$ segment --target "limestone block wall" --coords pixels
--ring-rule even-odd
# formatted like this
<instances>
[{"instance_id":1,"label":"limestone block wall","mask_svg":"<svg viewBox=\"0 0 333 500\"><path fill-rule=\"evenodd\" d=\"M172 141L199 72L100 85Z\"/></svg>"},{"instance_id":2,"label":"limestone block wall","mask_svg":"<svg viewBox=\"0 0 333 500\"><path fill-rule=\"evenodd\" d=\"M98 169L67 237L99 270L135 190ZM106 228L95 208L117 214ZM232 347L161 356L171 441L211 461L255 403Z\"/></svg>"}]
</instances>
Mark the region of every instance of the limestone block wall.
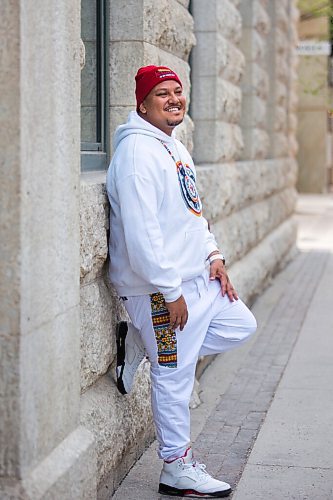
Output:
<instances>
[{"instance_id":1,"label":"limestone block wall","mask_svg":"<svg viewBox=\"0 0 333 500\"><path fill-rule=\"evenodd\" d=\"M206 162L212 163L225 162L239 158L243 147L243 140L240 126L241 104L241 96L240 79L244 69L245 59L239 48L239 43L241 35L241 16L236 4L228 0L223 1L215 0L208 2L193 0L192 5L192 11L195 23L195 32L197 43L192 55L192 100L190 113L195 123L194 138L194 160L199 164Z\"/></svg>"},{"instance_id":2,"label":"limestone block wall","mask_svg":"<svg viewBox=\"0 0 333 500\"><path fill-rule=\"evenodd\" d=\"M192 6L197 44L192 53L192 89L191 112L195 127L194 156L197 166L199 189L202 195L205 213L224 253L237 288L245 299L252 300L261 286L294 248L296 230L292 216L296 199L295 183L297 174L295 134L295 30L297 11L295 1L242 0L238 2L193 0ZM222 133L231 127L237 131L235 135ZM231 48L236 57L228 58ZM202 110L201 102L207 103Z\"/></svg>"},{"instance_id":3,"label":"limestone block wall","mask_svg":"<svg viewBox=\"0 0 333 500\"><path fill-rule=\"evenodd\" d=\"M297 147L295 138L296 125L297 127L296 116L297 95L294 83L296 80L297 59L295 51L289 48L295 46L297 39L297 34L296 27L298 12L294 3L288 0L284 0L280 2L268 2L268 11L273 23L273 28L269 37L267 55L267 65L269 69L270 84L269 105L269 112L267 118L267 125L270 137L270 148L269 155L272 157L284 157L290 154L295 155Z\"/></svg>"},{"instance_id":4,"label":"limestone block wall","mask_svg":"<svg viewBox=\"0 0 333 500\"><path fill-rule=\"evenodd\" d=\"M242 94L242 109L241 124L244 140L244 148L242 154L242 159L261 159L267 156L269 145L269 137L266 129L267 113L267 103L269 90L269 79L267 71L266 56L266 49L271 25L271 21L266 8L267 3L260 0L252 0L240 2L240 11L242 19L242 26L241 49L245 56L246 62L246 67L241 84Z\"/></svg>"}]
</instances>

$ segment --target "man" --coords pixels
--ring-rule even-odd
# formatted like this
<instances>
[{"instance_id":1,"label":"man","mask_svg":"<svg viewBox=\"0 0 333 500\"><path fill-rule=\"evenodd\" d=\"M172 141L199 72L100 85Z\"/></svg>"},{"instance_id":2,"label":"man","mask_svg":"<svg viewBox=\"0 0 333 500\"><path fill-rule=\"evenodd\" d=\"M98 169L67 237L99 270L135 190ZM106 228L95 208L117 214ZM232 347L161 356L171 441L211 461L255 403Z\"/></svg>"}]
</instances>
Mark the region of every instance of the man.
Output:
<instances>
[{"instance_id":1,"label":"man","mask_svg":"<svg viewBox=\"0 0 333 500\"><path fill-rule=\"evenodd\" d=\"M115 153L107 174L107 189L110 202L110 277L132 321L132 325L121 324L118 332L117 385L123 394L130 391L137 366L146 354L151 364L152 407L159 448L159 457L164 460L159 487L159 493L176 496L214 498L227 496L232 492L229 484L211 477L205 470L205 466L194 460L190 442L190 424L189 403L194 381L196 364L199 356L220 353L244 343L256 329L256 322L252 314L238 297L228 277L224 264L224 259L202 213L202 208L195 182L195 168L190 155L184 146L173 137L173 130L184 118L186 102L180 79L175 72L166 67L148 66L139 69L136 78L137 111L130 113L127 123L118 127L115 136Z\"/></svg>"}]
</instances>

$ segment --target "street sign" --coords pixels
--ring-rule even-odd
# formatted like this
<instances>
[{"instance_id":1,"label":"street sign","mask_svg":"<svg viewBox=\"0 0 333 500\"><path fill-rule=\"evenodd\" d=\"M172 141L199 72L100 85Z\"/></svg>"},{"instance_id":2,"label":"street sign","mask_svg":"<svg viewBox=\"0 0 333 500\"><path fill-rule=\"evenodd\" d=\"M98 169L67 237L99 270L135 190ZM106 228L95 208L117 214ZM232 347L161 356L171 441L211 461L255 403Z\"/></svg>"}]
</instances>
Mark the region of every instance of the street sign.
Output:
<instances>
[{"instance_id":1,"label":"street sign","mask_svg":"<svg viewBox=\"0 0 333 500\"><path fill-rule=\"evenodd\" d=\"M300 41L297 46L296 49L298 54L301 55L313 55L315 56L320 55L324 55L329 56L331 53L331 44L328 42L320 42L308 40L304 41Z\"/></svg>"}]
</instances>

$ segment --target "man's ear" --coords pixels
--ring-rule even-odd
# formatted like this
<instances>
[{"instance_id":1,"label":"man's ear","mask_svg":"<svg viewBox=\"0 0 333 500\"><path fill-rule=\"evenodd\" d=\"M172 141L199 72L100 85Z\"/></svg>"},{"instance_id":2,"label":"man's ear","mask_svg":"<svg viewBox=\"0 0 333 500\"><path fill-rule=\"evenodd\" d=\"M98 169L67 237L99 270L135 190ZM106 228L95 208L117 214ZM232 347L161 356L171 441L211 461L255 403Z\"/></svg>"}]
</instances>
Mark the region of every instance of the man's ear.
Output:
<instances>
[{"instance_id":1,"label":"man's ear","mask_svg":"<svg viewBox=\"0 0 333 500\"><path fill-rule=\"evenodd\" d=\"M141 103L139 107L139 111L144 114L148 113L147 112L147 111L143 103Z\"/></svg>"}]
</instances>

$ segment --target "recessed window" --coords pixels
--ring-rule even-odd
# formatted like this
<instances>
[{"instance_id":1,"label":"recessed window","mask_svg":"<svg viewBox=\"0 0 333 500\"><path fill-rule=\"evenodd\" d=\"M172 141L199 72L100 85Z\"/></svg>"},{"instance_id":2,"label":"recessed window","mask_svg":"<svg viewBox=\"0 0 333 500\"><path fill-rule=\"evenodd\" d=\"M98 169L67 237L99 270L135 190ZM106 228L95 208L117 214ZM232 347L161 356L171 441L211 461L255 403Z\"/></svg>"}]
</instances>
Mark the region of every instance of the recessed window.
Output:
<instances>
[{"instance_id":1,"label":"recessed window","mask_svg":"<svg viewBox=\"0 0 333 500\"><path fill-rule=\"evenodd\" d=\"M106 117L107 103L106 64L107 57L106 28L106 16L105 0L81 0L81 37L85 47L85 64L81 72L81 164L82 170L102 170L106 168L107 164Z\"/></svg>"}]
</instances>

